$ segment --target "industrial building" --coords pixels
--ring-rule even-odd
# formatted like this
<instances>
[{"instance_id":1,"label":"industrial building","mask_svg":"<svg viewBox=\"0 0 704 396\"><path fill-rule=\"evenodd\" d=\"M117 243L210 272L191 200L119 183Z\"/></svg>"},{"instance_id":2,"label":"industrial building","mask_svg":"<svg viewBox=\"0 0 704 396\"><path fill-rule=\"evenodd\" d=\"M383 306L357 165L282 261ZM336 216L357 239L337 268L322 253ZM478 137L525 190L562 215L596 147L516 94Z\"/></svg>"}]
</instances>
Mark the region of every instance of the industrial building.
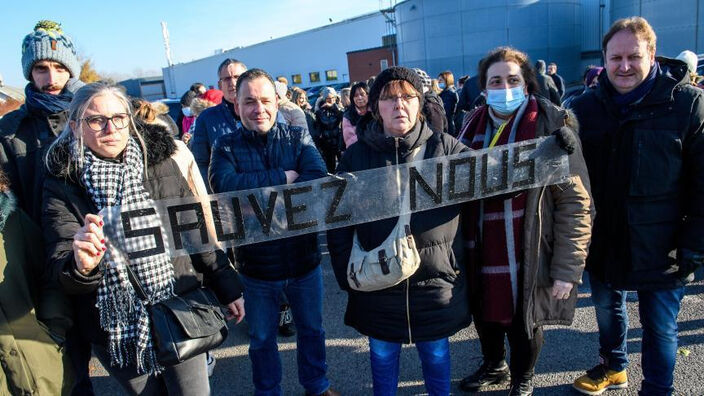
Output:
<instances>
[{"instance_id":1,"label":"industrial building","mask_svg":"<svg viewBox=\"0 0 704 396\"><path fill-rule=\"evenodd\" d=\"M689 49L698 53L704 52L704 12L700 12L700 0L409 0L399 2L390 8L288 36L245 47L232 49L203 59L171 66L163 69L166 91L170 97L180 96L195 80L214 86L217 80L216 70L219 63L227 57L239 58L250 67L262 67L275 77L284 75L292 85L304 87L335 84L364 79L391 65L399 65L422 68L432 76L449 69L457 76L476 73L478 61L493 47L509 44L526 52L534 60L541 59L558 64L560 74L568 81L578 81L588 64L602 64L601 39L614 20L633 15L642 15L652 24L658 36L657 54L674 57L682 50Z\"/></svg>"}]
</instances>

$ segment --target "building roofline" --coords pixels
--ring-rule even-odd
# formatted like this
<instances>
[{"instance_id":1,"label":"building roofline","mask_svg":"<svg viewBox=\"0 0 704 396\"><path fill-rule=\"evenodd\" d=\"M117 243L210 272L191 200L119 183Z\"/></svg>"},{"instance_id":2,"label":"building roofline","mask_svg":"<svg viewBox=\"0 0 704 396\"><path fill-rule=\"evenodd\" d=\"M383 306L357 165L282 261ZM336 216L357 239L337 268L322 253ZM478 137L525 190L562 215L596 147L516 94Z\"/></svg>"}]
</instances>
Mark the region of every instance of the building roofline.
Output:
<instances>
[{"instance_id":1,"label":"building roofline","mask_svg":"<svg viewBox=\"0 0 704 396\"><path fill-rule=\"evenodd\" d=\"M396 46L377 46L379 47L374 47L370 48L355 50L346 52L346 54L352 54L357 53L370 51L375 50L385 49L392 50Z\"/></svg>"},{"instance_id":2,"label":"building roofline","mask_svg":"<svg viewBox=\"0 0 704 396\"><path fill-rule=\"evenodd\" d=\"M229 53L236 50L244 49L260 45L266 43L275 42L280 40L292 38L301 35L329 28L333 26L350 23L358 20L370 18L371 17L382 13L379 11L373 11L368 13L345 19L340 21L295 33L280 37L275 38L244 46L240 46L227 49L223 49L222 53L208 56L203 58L194 60L187 62L182 62L183 64L195 61Z\"/></svg>"}]
</instances>

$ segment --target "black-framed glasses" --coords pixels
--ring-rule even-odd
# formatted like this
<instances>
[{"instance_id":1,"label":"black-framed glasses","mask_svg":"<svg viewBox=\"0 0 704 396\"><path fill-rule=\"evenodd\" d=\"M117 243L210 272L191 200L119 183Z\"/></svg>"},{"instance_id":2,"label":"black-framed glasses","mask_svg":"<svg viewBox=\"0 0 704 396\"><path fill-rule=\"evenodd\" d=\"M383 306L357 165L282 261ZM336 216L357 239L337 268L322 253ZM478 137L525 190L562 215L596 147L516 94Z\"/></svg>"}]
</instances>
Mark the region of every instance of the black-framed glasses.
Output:
<instances>
[{"instance_id":1,"label":"black-framed glasses","mask_svg":"<svg viewBox=\"0 0 704 396\"><path fill-rule=\"evenodd\" d=\"M112 117L108 117L101 115L96 115L83 118L82 120L86 122L90 129L96 132L102 131L106 128L108 121L111 121L115 128L120 129L127 127L129 123L129 114L125 113L115 113Z\"/></svg>"}]
</instances>

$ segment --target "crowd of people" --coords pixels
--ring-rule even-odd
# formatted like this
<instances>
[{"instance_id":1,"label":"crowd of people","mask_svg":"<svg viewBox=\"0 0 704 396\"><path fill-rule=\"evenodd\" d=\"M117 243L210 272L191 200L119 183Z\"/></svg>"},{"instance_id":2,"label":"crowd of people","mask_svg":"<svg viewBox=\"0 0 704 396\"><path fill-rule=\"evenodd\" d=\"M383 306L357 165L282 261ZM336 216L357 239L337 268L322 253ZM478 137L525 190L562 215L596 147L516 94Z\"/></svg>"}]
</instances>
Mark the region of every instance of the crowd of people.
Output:
<instances>
[{"instance_id":1,"label":"crowd of people","mask_svg":"<svg viewBox=\"0 0 704 396\"><path fill-rule=\"evenodd\" d=\"M253 384L257 395L281 395L282 367L276 335L296 336L298 378L307 395L338 395L329 381L322 311L323 301L322 252L316 233L178 257L153 252L126 260L105 237L100 209L121 205L153 205L154 201L306 182L337 173L352 173L552 136L569 160L569 177L557 184L327 231L327 248L338 285L348 296L343 322L368 338L374 395L395 395L398 386L400 346L411 343L417 349L427 392L431 395L451 394L449 337L473 323L478 332L483 362L459 382L460 390L478 393L491 385L509 382L508 395L533 395L533 375L544 342L542 325L571 325L584 270L588 275L599 330L598 363L573 382L574 389L589 396L628 386L628 318L625 307L627 292L636 291L642 329L642 395L671 395L677 345L677 317L685 287L704 260L704 91L697 87L696 55L685 50L677 59L656 57L656 34L644 18L632 17L616 21L603 38L604 66L590 66L583 75L583 87L570 96L555 63L532 62L524 52L512 47L493 48L479 63L477 75L458 78L446 70L433 79L423 70L395 66L339 92L327 87L311 102L304 90L235 59L226 59L217 67L218 90L195 82L181 99L182 117L174 121L155 104L129 97L117 86L101 82L83 85L75 45L56 22L40 21L22 43L22 69L27 80L25 105L0 118L0 212L3 324L1 393L92 395L88 363L94 354L127 395L204 395L210 392L208 373L214 362L207 352L174 364L163 364L155 352L148 305L203 286L213 290L228 319L247 320ZM375 252L397 233L402 234L415 269L397 282L363 290L357 283L351 257ZM138 297L133 282L140 283L148 299ZM368 265L386 264L383 253Z\"/></svg>"}]
</instances>

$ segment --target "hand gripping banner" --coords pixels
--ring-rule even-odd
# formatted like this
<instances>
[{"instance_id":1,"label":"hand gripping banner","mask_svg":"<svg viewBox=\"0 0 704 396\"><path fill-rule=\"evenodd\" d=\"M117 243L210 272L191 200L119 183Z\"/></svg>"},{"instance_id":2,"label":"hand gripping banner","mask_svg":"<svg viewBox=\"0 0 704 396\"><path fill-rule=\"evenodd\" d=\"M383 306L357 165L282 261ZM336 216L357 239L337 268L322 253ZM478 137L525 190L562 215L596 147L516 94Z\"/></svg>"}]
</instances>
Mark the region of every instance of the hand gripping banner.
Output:
<instances>
[{"instance_id":1,"label":"hand gripping banner","mask_svg":"<svg viewBox=\"0 0 704 396\"><path fill-rule=\"evenodd\" d=\"M554 137L546 137L492 148L398 165L401 176L401 191L409 191L408 207L400 207L395 165L329 177L306 182L187 198L154 201L147 207L112 207L102 210L105 233L113 247L133 258L163 252L176 256L211 251L219 248L234 247L359 224L435 208L565 182L569 176L569 157L557 144Z\"/></svg>"}]
</instances>

